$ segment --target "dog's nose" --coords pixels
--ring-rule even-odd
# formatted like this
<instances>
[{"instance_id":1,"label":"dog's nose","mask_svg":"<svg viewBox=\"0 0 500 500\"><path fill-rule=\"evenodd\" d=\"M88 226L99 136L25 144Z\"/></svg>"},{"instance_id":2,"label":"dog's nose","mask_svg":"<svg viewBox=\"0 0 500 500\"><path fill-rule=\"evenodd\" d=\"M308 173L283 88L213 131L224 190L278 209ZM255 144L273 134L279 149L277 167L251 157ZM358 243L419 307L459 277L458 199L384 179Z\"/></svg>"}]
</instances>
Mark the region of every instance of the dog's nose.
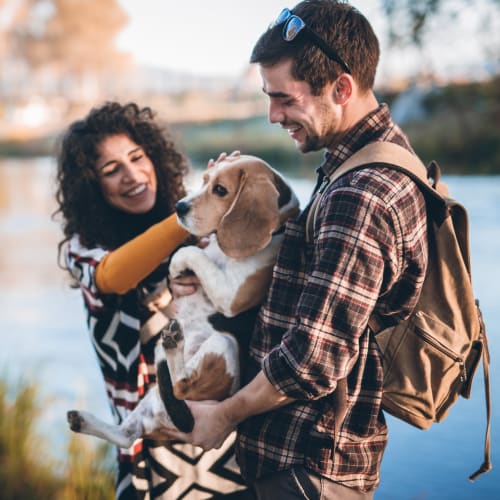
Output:
<instances>
[{"instance_id":1,"label":"dog's nose","mask_svg":"<svg viewBox=\"0 0 500 500\"><path fill-rule=\"evenodd\" d=\"M188 213L190 209L190 205L187 201L181 200L175 204L175 208L177 213L179 216L183 216L187 214Z\"/></svg>"}]
</instances>

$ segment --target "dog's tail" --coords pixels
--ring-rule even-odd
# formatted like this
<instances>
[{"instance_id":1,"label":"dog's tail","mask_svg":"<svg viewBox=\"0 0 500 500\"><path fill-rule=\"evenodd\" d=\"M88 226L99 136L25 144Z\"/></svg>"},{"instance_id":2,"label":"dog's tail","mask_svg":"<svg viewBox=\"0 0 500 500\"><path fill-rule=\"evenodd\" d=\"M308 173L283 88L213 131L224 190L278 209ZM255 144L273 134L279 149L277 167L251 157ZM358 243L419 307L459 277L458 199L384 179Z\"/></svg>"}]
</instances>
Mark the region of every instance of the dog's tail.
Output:
<instances>
[{"instance_id":1,"label":"dog's tail","mask_svg":"<svg viewBox=\"0 0 500 500\"><path fill-rule=\"evenodd\" d=\"M194 427L194 418L189 408L184 400L180 400L175 397L173 391L173 385L167 362L165 361L160 361L157 366L157 380L160 396L166 410L175 426L181 431L187 433L191 432Z\"/></svg>"}]
</instances>

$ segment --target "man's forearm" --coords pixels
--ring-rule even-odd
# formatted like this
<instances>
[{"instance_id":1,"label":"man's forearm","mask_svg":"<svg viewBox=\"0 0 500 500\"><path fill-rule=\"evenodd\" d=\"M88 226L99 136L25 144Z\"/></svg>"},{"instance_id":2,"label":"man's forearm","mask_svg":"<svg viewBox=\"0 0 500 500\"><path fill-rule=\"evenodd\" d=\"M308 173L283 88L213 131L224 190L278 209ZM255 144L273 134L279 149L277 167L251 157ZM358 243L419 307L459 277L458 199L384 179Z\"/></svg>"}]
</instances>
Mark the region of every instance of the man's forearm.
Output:
<instances>
[{"instance_id":1,"label":"man's forearm","mask_svg":"<svg viewBox=\"0 0 500 500\"><path fill-rule=\"evenodd\" d=\"M267 412L285 405L296 400L288 397L276 390L261 370L254 379L235 394L221 403L223 411L227 419L235 426L251 416Z\"/></svg>"},{"instance_id":2,"label":"man's forearm","mask_svg":"<svg viewBox=\"0 0 500 500\"><path fill-rule=\"evenodd\" d=\"M234 430L237 425L249 417L278 408L294 401L295 400L280 393L268 380L261 370L254 379L231 397L221 402L209 401L189 401L189 406L195 420L195 426L192 432L188 434L182 432L174 428L164 428L164 434L170 439L184 441L207 450L220 447L229 434Z\"/></svg>"}]
</instances>

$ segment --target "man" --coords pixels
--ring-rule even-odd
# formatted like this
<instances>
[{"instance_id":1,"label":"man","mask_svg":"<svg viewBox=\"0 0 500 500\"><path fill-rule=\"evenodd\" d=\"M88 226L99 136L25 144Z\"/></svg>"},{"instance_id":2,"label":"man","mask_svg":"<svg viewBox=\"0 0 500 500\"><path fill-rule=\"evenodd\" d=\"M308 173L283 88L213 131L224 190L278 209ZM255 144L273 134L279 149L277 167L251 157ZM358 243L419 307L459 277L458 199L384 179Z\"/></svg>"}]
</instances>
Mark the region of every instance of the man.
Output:
<instances>
[{"instance_id":1,"label":"man","mask_svg":"<svg viewBox=\"0 0 500 500\"><path fill-rule=\"evenodd\" d=\"M244 478L253 485L260 500L279 495L283 498L371 499L379 481L380 464L387 439L387 429L381 408L382 376L381 360L369 321L382 328L408 315L416 303L425 274L427 259L425 202L417 187L406 175L391 169L373 166L349 173L328 186L318 209L312 242L305 239L308 206L300 216L288 222L267 300L261 308L251 345L249 383L232 397L220 403L189 403L197 422L192 435L172 434L207 448L217 447L234 427L238 427L237 456ZM270 99L269 119L286 130L302 153L326 148L325 159L319 170L318 186L350 156L368 143L379 141L394 142L411 151L407 138L391 119L387 105L379 105L372 90L379 56L378 41L368 21L352 6L332 0L304 0L291 11L286 8L255 45L250 62L259 64L264 91Z\"/></svg>"}]
</instances>

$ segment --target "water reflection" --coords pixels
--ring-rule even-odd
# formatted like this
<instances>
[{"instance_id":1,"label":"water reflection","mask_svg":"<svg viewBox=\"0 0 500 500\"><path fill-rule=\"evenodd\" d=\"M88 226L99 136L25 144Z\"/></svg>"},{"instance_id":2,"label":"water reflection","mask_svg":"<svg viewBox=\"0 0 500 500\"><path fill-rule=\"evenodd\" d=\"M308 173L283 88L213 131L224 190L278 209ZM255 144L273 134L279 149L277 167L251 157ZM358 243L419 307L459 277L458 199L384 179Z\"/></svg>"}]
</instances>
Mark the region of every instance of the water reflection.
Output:
<instances>
[{"instance_id":1,"label":"water reflection","mask_svg":"<svg viewBox=\"0 0 500 500\"><path fill-rule=\"evenodd\" d=\"M50 157L32 160L0 160L0 326L2 333L2 348L0 352L0 371L39 382L49 402L39 424L46 430L54 451L64 455L64 446L69 434L64 415L69 408L85 408L107 420L111 419L97 362L86 332L84 312L79 292L69 289L66 273L57 267L57 243L62 238L59 223L50 218L55 208L54 193L55 163ZM471 485L466 478L480 462L485 421L481 374L475 380L472 400L462 400L454 407L446 421L424 432L390 419L390 438L382 469L382 483L375 498L382 500L431 499L500 499L500 454L497 446L500 429L497 409L500 402L498 360L500 356L500 310L497 306L500 277L498 258L500 250L500 177L480 178L457 178L450 179L451 192L468 207L471 223L471 249L473 274L476 293L481 299L489 334L493 361L491 371L494 420L492 426L492 445L494 470ZM311 181L292 179L303 206L309 195L312 185ZM194 175L189 182L196 187L200 181L199 175Z\"/></svg>"},{"instance_id":2,"label":"water reflection","mask_svg":"<svg viewBox=\"0 0 500 500\"><path fill-rule=\"evenodd\" d=\"M53 181L54 164L50 157L32 160L9 160L0 162L0 234L2 243L0 247L0 283L12 290L17 288L28 289L51 286L61 282L64 278L62 273L58 271L56 259L56 247L60 232L57 224L51 220L51 214L55 209Z\"/></svg>"}]
</instances>

